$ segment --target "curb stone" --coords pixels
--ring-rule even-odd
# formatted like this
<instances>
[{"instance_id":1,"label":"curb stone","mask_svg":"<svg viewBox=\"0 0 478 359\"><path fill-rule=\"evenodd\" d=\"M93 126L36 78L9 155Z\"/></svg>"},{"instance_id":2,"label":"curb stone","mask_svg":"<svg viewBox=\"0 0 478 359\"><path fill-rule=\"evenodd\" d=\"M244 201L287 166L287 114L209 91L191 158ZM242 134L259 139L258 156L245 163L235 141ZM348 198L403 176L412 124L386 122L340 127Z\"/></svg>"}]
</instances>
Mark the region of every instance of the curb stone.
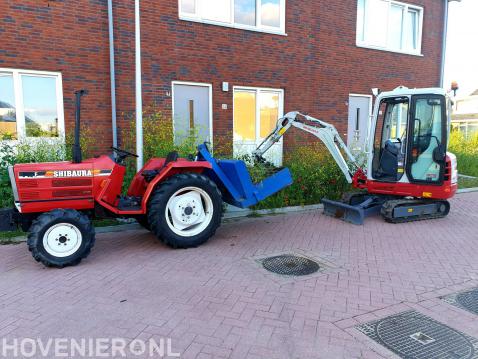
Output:
<instances>
[{"instance_id":1,"label":"curb stone","mask_svg":"<svg viewBox=\"0 0 478 359\"><path fill-rule=\"evenodd\" d=\"M245 209L241 209L228 205L224 216L224 220L237 219L255 215L262 216L267 215L291 213L303 212L308 211L322 209L324 205L319 204L317 205L297 206L272 209L255 210ZM98 227L94 228L96 233L104 233L119 232L143 229L136 221L131 223L121 224L113 226ZM3 240L0 239L0 244L4 241L6 245L10 242L13 244L24 242L27 240L27 236L19 236L17 237L10 238Z\"/></svg>"},{"instance_id":2,"label":"curb stone","mask_svg":"<svg viewBox=\"0 0 478 359\"><path fill-rule=\"evenodd\" d=\"M251 216L261 216L281 214L306 212L314 210L319 210L323 209L323 204L314 204L316 205L296 206L268 209L257 210L245 209L241 209L228 205L224 216L224 220L238 219ZM119 232L143 229L138 223L133 222L114 226L99 227L95 228L96 233L104 233ZM24 242L27 240L26 236L19 236L17 237L10 238L3 240L0 239L0 244L4 241L6 245L10 243L14 244ZM457 194L474 192L478 192L478 187L473 188L458 189Z\"/></svg>"}]
</instances>

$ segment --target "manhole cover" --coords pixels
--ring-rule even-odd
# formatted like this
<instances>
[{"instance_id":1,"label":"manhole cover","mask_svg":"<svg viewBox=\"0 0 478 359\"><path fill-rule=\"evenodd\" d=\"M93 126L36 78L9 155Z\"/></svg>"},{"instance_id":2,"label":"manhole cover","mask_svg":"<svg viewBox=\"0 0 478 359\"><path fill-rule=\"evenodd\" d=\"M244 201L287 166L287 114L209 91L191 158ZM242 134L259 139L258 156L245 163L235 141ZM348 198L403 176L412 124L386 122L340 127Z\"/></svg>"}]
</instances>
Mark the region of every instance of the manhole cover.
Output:
<instances>
[{"instance_id":1,"label":"manhole cover","mask_svg":"<svg viewBox=\"0 0 478 359\"><path fill-rule=\"evenodd\" d=\"M262 264L265 269L274 273L284 275L290 275L297 276L308 275L316 272L320 269L319 264L307 258L299 256L293 255L279 255L277 256L269 257L262 260Z\"/></svg>"},{"instance_id":2,"label":"manhole cover","mask_svg":"<svg viewBox=\"0 0 478 359\"><path fill-rule=\"evenodd\" d=\"M434 359L438 358L443 359L474 359L478 358L478 340L462 333L415 311L409 311L401 313L355 327L369 337L387 348L402 358L430 359Z\"/></svg>"},{"instance_id":3,"label":"manhole cover","mask_svg":"<svg viewBox=\"0 0 478 359\"><path fill-rule=\"evenodd\" d=\"M459 293L457 293L441 298L449 303L458 307L466 310L470 312L478 315L478 288L474 288L474 289Z\"/></svg>"}]
</instances>

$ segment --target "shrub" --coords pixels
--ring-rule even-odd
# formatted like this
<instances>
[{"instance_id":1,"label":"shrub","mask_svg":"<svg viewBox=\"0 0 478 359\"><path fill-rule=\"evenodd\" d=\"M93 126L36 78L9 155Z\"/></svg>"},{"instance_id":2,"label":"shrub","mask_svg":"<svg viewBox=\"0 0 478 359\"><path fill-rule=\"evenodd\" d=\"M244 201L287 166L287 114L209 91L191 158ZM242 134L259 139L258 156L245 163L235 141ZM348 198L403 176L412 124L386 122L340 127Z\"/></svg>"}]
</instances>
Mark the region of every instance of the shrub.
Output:
<instances>
[{"instance_id":1,"label":"shrub","mask_svg":"<svg viewBox=\"0 0 478 359\"><path fill-rule=\"evenodd\" d=\"M455 130L450 133L449 150L457 156L458 168L459 173L461 174L473 176L478 176L478 133L476 133L472 136L465 138L464 134L457 130Z\"/></svg>"},{"instance_id":2,"label":"shrub","mask_svg":"<svg viewBox=\"0 0 478 359\"><path fill-rule=\"evenodd\" d=\"M349 187L344 178L342 173L324 145L315 143L310 145L298 148L290 153L284 160L284 166L289 167L294 179L294 184L290 187L265 200L256 206L257 209L266 208L275 208L287 206L296 206L319 203L320 199L324 197L336 199ZM197 132L193 131L185 136L185 141L180 144L174 144L172 120L159 112L155 106L150 106L143 115L143 150L145 162L152 157L164 157L170 152L176 149L183 158L196 153L196 145L199 141ZM136 124L132 116L126 118L129 124L122 132L123 148L135 153ZM247 166L254 182L258 182L278 170L269 164L256 164ZM216 138L213 151L216 158L226 157L229 152L229 144ZM127 165L127 172L125 178L123 191L125 192L136 171L136 160L129 158ZM250 158L242 156L246 163L252 163Z\"/></svg>"},{"instance_id":3,"label":"shrub","mask_svg":"<svg viewBox=\"0 0 478 359\"><path fill-rule=\"evenodd\" d=\"M292 151L284 160L284 166L290 168L294 182L291 186L270 197L256 206L255 209L274 208L289 206L301 206L319 203L322 198L338 199L342 193L351 189L341 171L324 145L315 143L307 146L299 147ZM270 171L266 164L257 165L250 169L253 180L257 181L265 177Z\"/></svg>"},{"instance_id":4,"label":"shrub","mask_svg":"<svg viewBox=\"0 0 478 359\"><path fill-rule=\"evenodd\" d=\"M186 136L182 136L186 139L180 144L174 144L173 126L172 119L166 117L153 105L146 109L143 114L143 155L145 164L150 159L156 157L165 158L169 152L178 151L179 155L183 157L187 157L196 153L197 131L192 131ZM122 147L127 150L134 153L136 152L136 122L133 115L125 116L128 126L122 130ZM136 158L128 158L126 165L127 167L123 188L123 192L126 192L129 184L136 173Z\"/></svg>"}]
</instances>

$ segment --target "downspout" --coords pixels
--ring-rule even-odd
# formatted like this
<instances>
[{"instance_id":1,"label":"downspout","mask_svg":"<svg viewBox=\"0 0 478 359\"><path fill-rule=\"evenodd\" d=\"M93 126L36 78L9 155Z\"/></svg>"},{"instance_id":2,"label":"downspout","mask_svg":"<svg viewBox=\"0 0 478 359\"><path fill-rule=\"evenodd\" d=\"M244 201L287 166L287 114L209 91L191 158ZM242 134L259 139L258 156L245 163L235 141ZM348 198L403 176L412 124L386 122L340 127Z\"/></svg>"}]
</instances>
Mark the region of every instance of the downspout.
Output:
<instances>
[{"instance_id":1,"label":"downspout","mask_svg":"<svg viewBox=\"0 0 478 359\"><path fill-rule=\"evenodd\" d=\"M114 42L114 37L113 28L114 30L113 13L112 0L108 0L108 16L109 38L109 47L110 65L111 99L111 105L112 127L112 134L113 146L118 147L117 132L116 103L116 97L115 70L115 65Z\"/></svg>"},{"instance_id":2,"label":"downspout","mask_svg":"<svg viewBox=\"0 0 478 359\"><path fill-rule=\"evenodd\" d=\"M142 101L141 69L141 54L140 31L140 5L139 0L135 0L135 71L135 80L136 84L135 88L136 102L136 145L137 163L137 167L138 173L141 169L143 164L143 136Z\"/></svg>"},{"instance_id":3,"label":"downspout","mask_svg":"<svg viewBox=\"0 0 478 359\"><path fill-rule=\"evenodd\" d=\"M442 45L441 67L440 78L440 87L443 88L444 86L444 74L445 70L446 52L447 31L448 29L448 6L449 2L448 0L444 0L444 17Z\"/></svg>"}]
</instances>

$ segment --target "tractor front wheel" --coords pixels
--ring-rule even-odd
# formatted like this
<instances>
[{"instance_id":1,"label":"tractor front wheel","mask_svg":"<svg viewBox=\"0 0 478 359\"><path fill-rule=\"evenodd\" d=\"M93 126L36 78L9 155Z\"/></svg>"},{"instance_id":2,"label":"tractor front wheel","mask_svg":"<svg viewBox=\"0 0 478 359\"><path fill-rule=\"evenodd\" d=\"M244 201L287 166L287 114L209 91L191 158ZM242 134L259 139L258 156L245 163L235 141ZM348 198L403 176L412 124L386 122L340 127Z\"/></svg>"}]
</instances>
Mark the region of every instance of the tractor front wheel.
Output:
<instances>
[{"instance_id":1,"label":"tractor front wheel","mask_svg":"<svg viewBox=\"0 0 478 359\"><path fill-rule=\"evenodd\" d=\"M34 221L29 231L27 243L32 255L35 260L42 263L46 266L60 268L77 264L90 253L95 241L95 232L91 222L87 216L75 210L69 209L57 209L50 212L42 214Z\"/></svg>"},{"instance_id":2,"label":"tractor front wheel","mask_svg":"<svg viewBox=\"0 0 478 359\"><path fill-rule=\"evenodd\" d=\"M148 205L148 219L153 233L166 244L174 248L187 248L199 246L207 241L221 224L222 210L222 199L221 194L214 182L204 175L190 173L174 175L158 186L152 195Z\"/></svg>"}]
</instances>

